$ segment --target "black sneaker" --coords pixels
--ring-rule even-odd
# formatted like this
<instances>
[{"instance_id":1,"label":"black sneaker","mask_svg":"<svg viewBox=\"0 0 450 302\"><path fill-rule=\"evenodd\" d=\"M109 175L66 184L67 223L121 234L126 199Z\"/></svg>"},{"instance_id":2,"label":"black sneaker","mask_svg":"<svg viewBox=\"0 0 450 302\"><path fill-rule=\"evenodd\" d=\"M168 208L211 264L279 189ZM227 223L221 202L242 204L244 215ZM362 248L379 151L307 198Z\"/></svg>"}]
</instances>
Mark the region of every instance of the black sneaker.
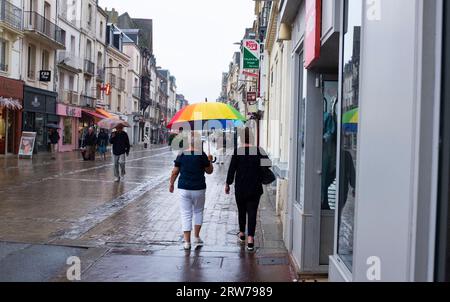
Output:
<instances>
[{"instance_id":1,"label":"black sneaker","mask_svg":"<svg viewBox=\"0 0 450 302\"><path fill-rule=\"evenodd\" d=\"M247 249L249 252L253 252L255 250L255 246L254 243L248 243L247 248Z\"/></svg>"},{"instance_id":2,"label":"black sneaker","mask_svg":"<svg viewBox=\"0 0 450 302\"><path fill-rule=\"evenodd\" d=\"M246 241L245 234L244 236L240 236L240 233L237 234L238 239L241 244L245 244L245 239Z\"/></svg>"}]
</instances>

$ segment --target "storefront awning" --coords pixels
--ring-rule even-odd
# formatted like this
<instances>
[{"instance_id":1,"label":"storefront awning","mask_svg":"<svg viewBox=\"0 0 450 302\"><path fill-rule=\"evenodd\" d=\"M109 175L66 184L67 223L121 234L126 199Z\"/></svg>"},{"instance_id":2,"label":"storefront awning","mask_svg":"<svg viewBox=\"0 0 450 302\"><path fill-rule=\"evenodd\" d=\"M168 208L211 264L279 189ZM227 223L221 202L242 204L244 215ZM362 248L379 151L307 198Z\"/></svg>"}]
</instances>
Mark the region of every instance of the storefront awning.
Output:
<instances>
[{"instance_id":1,"label":"storefront awning","mask_svg":"<svg viewBox=\"0 0 450 302\"><path fill-rule=\"evenodd\" d=\"M107 111L103 109L99 108L98 109L97 107L96 112L99 114L104 116L108 118L116 119L120 119L119 118L118 116Z\"/></svg>"},{"instance_id":2,"label":"storefront awning","mask_svg":"<svg viewBox=\"0 0 450 302\"><path fill-rule=\"evenodd\" d=\"M82 113L83 113L92 117L96 119L99 119L100 120L108 118L108 117L105 116L98 113L97 112L84 109L82 109Z\"/></svg>"},{"instance_id":3,"label":"storefront awning","mask_svg":"<svg viewBox=\"0 0 450 302\"><path fill-rule=\"evenodd\" d=\"M9 98L5 98L0 96L0 107L2 107L6 108L10 110L20 110L23 108L20 101L15 99Z\"/></svg>"}]
</instances>

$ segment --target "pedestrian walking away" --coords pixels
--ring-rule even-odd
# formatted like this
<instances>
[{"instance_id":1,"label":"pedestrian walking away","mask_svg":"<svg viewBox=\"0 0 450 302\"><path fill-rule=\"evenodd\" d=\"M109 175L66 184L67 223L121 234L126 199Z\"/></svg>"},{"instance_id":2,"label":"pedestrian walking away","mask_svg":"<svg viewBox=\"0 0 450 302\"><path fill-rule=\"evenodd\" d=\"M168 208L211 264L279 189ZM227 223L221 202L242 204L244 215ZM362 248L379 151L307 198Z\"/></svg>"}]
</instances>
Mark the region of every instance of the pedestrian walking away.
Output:
<instances>
[{"instance_id":1,"label":"pedestrian walking away","mask_svg":"<svg viewBox=\"0 0 450 302\"><path fill-rule=\"evenodd\" d=\"M105 161L106 161L107 147L108 147L109 137L105 130L103 129L101 129L99 134L98 137L98 151L100 155L101 158Z\"/></svg>"},{"instance_id":2,"label":"pedestrian walking away","mask_svg":"<svg viewBox=\"0 0 450 302\"><path fill-rule=\"evenodd\" d=\"M57 129L51 128L49 130L49 137L50 145L51 157L52 159L56 159L56 156L57 148L60 138L60 136Z\"/></svg>"},{"instance_id":3,"label":"pedestrian walking away","mask_svg":"<svg viewBox=\"0 0 450 302\"><path fill-rule=\"evenodd\" d=\"M115 182L120 182L121 178L125 177L126 173L125 164L126 166L126 156L129 156L130 148L131 148L128 135L124 130L123 132L124 126L120 125L116 127L116 131L111 134L110 143L113 147L113 151L114 169Z\"/></svg>"},{"instance_id":4,"label":"pedestrian walking away","mask_svg":"<svg viewBox=\"0 0 450 302\"><path fill-rule=\"evenodd\" d=\"M83 144L83 148L87 149L86 150L86 155L84 156L84 160L91 161L95 161L96 150L97 144L97 136L93 127L90 127L87 134L86 135Z\"/></svg>"},{"instance_id":5,"label":"pedestrian walking away","mask_svg":"<svg viewBox=\"0 0 450 302\"><path fill-rule=\"evenodd\" d=\"M184 233L184 250L191 250L191 242L192 224L194 221L195 235L194 245L198 246L202 246L203 242L199 235L202 227L206 193L207 188L206 183L205 173L211 175L214 170L212 163L212 155L207 156L201 149L201 137L196 133L192 133L189 137L189 147L176 158L174 168L170 180L170 193L174 193L175 182L179 176L178 187L180 194L180 207L182 222L182 229Z\"/></svg>"},{"instance_id":6,"label":"pedestrian walking away","mask_svg":"<svg viewBox=\"0 0 450 302\"><path fill-rule=\"evenodd\" d=\"M246 228L248 232L247 245L248 251L254 251L255 247L255 236L257 220L257 216L260 199L263 193L262 176L262 166L270 166L268 157L263 149L253 146L254 137L251 129L246 128L242 137L241 135L241 145L243 146L236 149L232 157L226 181L225 192L228 195L231 191L230 187L234 182L235 186L235 194L238 211L240 231L238 235L238 239L243 245L246 239L245 236Z\"/></svg>"}]
</instances>

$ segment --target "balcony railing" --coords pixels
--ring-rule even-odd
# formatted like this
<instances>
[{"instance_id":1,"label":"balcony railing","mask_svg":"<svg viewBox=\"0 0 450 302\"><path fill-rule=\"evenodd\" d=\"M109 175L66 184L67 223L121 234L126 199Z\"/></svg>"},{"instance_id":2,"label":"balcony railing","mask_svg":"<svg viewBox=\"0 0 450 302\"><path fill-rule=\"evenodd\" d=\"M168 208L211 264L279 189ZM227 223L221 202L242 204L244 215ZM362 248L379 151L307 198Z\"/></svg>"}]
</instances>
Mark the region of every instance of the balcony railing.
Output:
<instances>
[{"instance_id":1,"label":"balcony railing","mask_svg":"<svg viewBox=\"0 0 450 302\"><path fill-rule=\"evenodd\" d=\"M82 68L82 59L74 54L68 51L60 51L58 54L58 63L62 65L65 65L77 70L81 70Z\"/></svg>"},{"instance_id":2,"label":"balcony railing","mask_svg":"<svg viewBox=\"0 0 450 302\"><path fill-rule=\"evenodd\" d=\"M96 98L91 96L86 93L82 95L81 94L80 102L80 106L85 107L95 108L96 104Z\"/></svg>"},{"instance_id":3,"label":"balcony railing","mask_svg":"<svg viewBox=\"0 0 450 302\"><path fill-rule=\"evenodd\" d=\"M35 12L31 11L24 12L24 29L30 31L35 31L62 45L64 45L63 33L62 29L52 22L41 15Z\"/></svg>"},{"instance_id":4,"label":"balcony railing","mask_svg":"<svg viewBox=\"0 0 450 302\"><path fill-rule=\"evenodd\" d=\"M124 91L125 89L126 84L125 79L121 78L119 78L119 85L118 89L121 91Z\"/></svg>"},{"instance_id":5,"label":"balcony railing","mask_svg":"<svg viewBox=\"0 0 450 302\"><path fill-rule=\"evenodd\" d=\"M95 63L87 59L85 59L84 62L84 71L85 73L93 76L94 74L95 76Z\"/></svg>"},{"instance_id":6,"label":"balcony railing","mask_svg":"<svg viewBox=\"0 0 450 302\"><path fill-rule=\"evenodd\" d=\"M0 0L0 22L3 22L7 24L13 28L17 30L22 30L22 9L5 0Z\"/></svg>"},{"instance_id":7,"label":"balcony railing","mask_svg":"<svg viewBox=\"0 0 450 302\"><path fill-rule=\"evenodd\" d=\"M115 75L111 73L109 76L110 80L110 83L112 87L116 88L117 83L117 79Z\"/></svg>"},{"instance_id":8,"label":"balcony railing","mask_svg":"<svg viewBox=\"0 0 450 302\"><path fill-rule=\"evenodd\" d=\"M66 90L61 90L59 93L60 98L63 103L67 104L78 105L80 96L77 92Z\"/></svg>"}]
</instances>

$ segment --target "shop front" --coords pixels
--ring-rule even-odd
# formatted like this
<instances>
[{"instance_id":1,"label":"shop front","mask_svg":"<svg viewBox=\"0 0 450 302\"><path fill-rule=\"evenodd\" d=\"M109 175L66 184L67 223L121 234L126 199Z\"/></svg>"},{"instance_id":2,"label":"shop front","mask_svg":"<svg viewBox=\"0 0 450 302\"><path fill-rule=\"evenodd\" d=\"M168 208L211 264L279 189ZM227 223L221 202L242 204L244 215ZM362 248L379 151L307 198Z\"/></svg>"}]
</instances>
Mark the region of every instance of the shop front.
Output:
<instances>
[{"instance_id":1,"label":"shop front","mask_svg":"<svg viewBox=\"0 0 450 302\"><path fill-rule=\"evenodd\" d=\"M79 126L79 118L82 118L81 108L59 104L57 104L57 113L60 119L59 125L61 134L61 139L59 143L59 152L67 152L76 150L78 148L79 132L78 134Z\"/></svg>"},{"instance_id":2,"label":"shop front","mask_svg":"<svg viewBox=\"0 0 450 302\"><path fill-rule=\"evenodd\" d=\"M24 101L23 124L23 131L32 132L36 132L36 139L35 152L48 152L48 141L47 124L59 124L60 120L56 112L56 104L57 94L53 92L26 86L24 86Z\"/></svg>"},{"instance_id":3,"label":"shop front","mask_svg":"<svg viewBox=\"0 0 450 302\"><path fill-rule=\"evenodd\" d=\"M21 133L22 115L21 111L23 107L23 82L3 77L0 77L0 154L17 154L19 147Z\"/></svg>"},{"instance_id":4,"label":"shop front","mask_svg":"<svg viewBox=\"0 0 450 302\"><path fill-rule=\"evenodd\" d=\"M284 239L300 275L319 275L328 273L329 257L333 252L337 187L337 155L339 71L339 43L340 33L339 22L340 10L339 1L287 1L282 9L281 22L292 26L292 55L293 59L292 106L291 137L289 165L289 194L287 210L285 216Z\"/></svg>"},{"instance_id":5,"label":"shop front","mask_svg":"<svg viewBox=\"0 0 450 302\"><path fill-rule=\"evenodd\" d=\"M329 276L330 281L382 282L419 282L436 280L436 273L445 278L442 262L444 258L442 254L436 258L436 248L446 246L445 235L440 238L436 235L437 217L442 216L442 226L448 227L448 222L438 206L438 173L444 166L445 160L439 163L439 150L447 150L440 155L447 156L448 149L442 149L445 139L440 138L441 114L440 76L442 67L442 41L443 1L418 1L414 0L376 1L344 0L342 4L339 86L337 162L337 195L333 253L330 257Z\"/></svg>"}]
</instances>

